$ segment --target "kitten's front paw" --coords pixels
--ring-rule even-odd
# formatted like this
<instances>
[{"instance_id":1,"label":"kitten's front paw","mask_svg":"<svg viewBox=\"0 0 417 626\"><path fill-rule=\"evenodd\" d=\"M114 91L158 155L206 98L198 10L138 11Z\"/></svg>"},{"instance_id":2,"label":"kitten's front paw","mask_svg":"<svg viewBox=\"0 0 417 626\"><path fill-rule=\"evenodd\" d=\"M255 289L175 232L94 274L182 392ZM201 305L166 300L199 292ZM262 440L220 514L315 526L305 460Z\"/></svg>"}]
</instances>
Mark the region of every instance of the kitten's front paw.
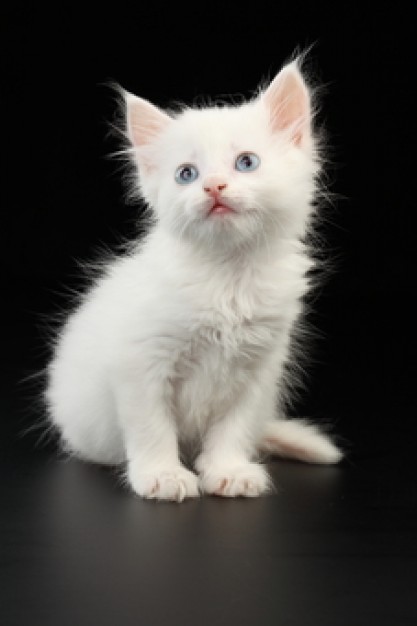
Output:
<instances>
[{"instance_id":1,"label":"kitten's front paw","mask_svg":"<svg viewBox=\"0 0 417 626\"><path fill-rule=\"evenodd\" d=\"M203 471L200 477L200 482L201 488L205 493L226 497L235 497L239 496L248 497L257 497L269 491L271 486L271 482L267 472L260 464L248 463L234 467L220 466L215 466L209 467Z\"/></svg>"},{"instance_id":2,"label":"kitten's front paw","mask_svg":"<svg viewBox=\"0 0 417 626\"><path fill-rule=\"evenodd\" d=\"M177 466L170 468L164 468L153 472L140 471L136 468L130 466L128 470L128 481L135 492L143 498L182 502L185 498L198 497L199 495L198 479L196 475L182 466Z\"/></svg>"}]
</instances>

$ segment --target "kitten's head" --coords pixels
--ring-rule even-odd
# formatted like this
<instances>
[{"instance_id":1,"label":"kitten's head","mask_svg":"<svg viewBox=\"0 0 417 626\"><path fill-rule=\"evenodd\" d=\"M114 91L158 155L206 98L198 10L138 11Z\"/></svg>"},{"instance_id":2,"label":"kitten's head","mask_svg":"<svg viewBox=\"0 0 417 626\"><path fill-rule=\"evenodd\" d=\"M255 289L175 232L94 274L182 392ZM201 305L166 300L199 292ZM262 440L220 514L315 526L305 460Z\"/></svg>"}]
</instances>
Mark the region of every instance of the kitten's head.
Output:
<instances>
[{"instance_id":1,"label":"kitten's head","mask_svg":"<svg viewBox=\"0 0 417 626\"><path fill-rule=\"evenodd\" d=\"M186 108L180 113L168 114L147 101L126 93L127 132L138 169L141 193L156 214L161 225L179 236L204 244L232 247L255 242L268 234L277 233L282 237L300 237L304 235L311 209L318 164L311 124L312 119L310 92L295 61L283 68L267 88L251 101L238 106L217 105L195 109Z\"/></svg>"}]
</instances>

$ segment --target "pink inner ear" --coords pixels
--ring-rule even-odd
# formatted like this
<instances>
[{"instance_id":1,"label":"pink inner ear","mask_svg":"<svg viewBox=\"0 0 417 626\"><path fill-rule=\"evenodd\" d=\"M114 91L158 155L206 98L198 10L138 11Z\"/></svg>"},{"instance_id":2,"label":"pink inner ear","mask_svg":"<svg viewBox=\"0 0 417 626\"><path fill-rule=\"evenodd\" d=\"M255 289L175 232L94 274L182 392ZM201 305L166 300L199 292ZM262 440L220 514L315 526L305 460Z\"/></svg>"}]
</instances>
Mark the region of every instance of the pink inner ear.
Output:
<instances>
[{"instance_id":1,"label":"pink inner ear","mask_svg":"<svg viewBox=\"0 0 417 626\"><path fill-rule=\"evenodd\" d=\"M151 143L155 138L173 119L151 103L143 99L128 94L126 98L127 114L127 128L129 137L133 144L138 147L144 146Z\"/></svg>"},{"instance_id":2,"label":"pink inner ear","mask_svg":"<svg viewBox=\"0 0 417 626\"><path fill-rule=\"evenodd\" d=\"M303 138L310 132L310 99L308 90L300 73L295 64L291 64L283 69L272 82L264 93L264 99L270 110L271 118L271 123L273 131L288 131L293 142L298 145L302 142Z\"/></svg>"}]
</instances>

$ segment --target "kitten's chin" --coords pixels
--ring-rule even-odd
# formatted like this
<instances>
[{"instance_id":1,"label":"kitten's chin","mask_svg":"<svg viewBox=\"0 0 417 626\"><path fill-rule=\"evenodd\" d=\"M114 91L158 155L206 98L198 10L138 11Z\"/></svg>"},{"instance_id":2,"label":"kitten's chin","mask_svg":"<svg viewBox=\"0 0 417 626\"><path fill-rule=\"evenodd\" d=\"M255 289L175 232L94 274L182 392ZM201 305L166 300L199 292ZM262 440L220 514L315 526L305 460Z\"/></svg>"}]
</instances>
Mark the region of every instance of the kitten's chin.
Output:
<instances>
[{"instance_id":1,"label":"kitten's chin","mask_svg":"<svg viewBox=\"0 0 417 626\"><path fill-rule=\"evenodd\" d=\"M190 207L188 211L183 211L183 220L173 222L174 232L201 247L206 243L210 250L225 250L229 252L242 245L247 246L251 240L257 243L259 231L264 232L260 219L259 211L251 208L237 199L220 198L212 201L207 199L204 203Z\"/></svg>"}]
</instances>

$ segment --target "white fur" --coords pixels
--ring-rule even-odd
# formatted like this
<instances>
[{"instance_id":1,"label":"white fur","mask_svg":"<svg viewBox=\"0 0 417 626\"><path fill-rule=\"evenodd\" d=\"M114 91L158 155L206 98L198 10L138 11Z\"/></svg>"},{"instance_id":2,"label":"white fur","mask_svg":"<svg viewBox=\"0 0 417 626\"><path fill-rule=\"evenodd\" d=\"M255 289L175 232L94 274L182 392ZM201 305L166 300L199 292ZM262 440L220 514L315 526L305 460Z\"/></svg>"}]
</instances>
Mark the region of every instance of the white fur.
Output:
<instances>
[{"instance_id":1,"label":"white fur","mask_svg":"<svg viewBox=\"0 0 417 626\"><path fill-rule=\"evenodd\" d=\"M280 80L291 72L291 85L266 93L239 107L211 107L168 116L145 101L127 95L128 132L138 168L141 193L155 213L155 224L147 236L133 251L111 263L68 320L58 340L49 373L46 395L51 421L58 427L66 449L86 460L112 464L127 462L127 478L134 491L144 497L181 501L202 491L225 496L257 496L269 490L269 478L263 466L256 462L256 451L261 449L314 462L335 463L342 455L326 436L305 423L283 421L284 367L290 357L291 334L302 311L302 299L308 288L307 273L313 264L303 241L309 225L318 167L313 136L304 119L302 133L297 118L287 122L288 109L278 131L272 120L294 95L294 79L306 94L307 89L295 63L283 69ZM228 184L222 199L237 212L223 216L207 215L211 200L204 191L204 182L214 175ZM262 163L256 171L244 173L234 170L235 157L244 150L259 154ZM177 166L191 162L197 165L201 176L190 185L179 185L173 177ZM184 467L180 461L181 450L191 444L199 452L194 465L200 477Z\"/></svg>"}]
</instances>

